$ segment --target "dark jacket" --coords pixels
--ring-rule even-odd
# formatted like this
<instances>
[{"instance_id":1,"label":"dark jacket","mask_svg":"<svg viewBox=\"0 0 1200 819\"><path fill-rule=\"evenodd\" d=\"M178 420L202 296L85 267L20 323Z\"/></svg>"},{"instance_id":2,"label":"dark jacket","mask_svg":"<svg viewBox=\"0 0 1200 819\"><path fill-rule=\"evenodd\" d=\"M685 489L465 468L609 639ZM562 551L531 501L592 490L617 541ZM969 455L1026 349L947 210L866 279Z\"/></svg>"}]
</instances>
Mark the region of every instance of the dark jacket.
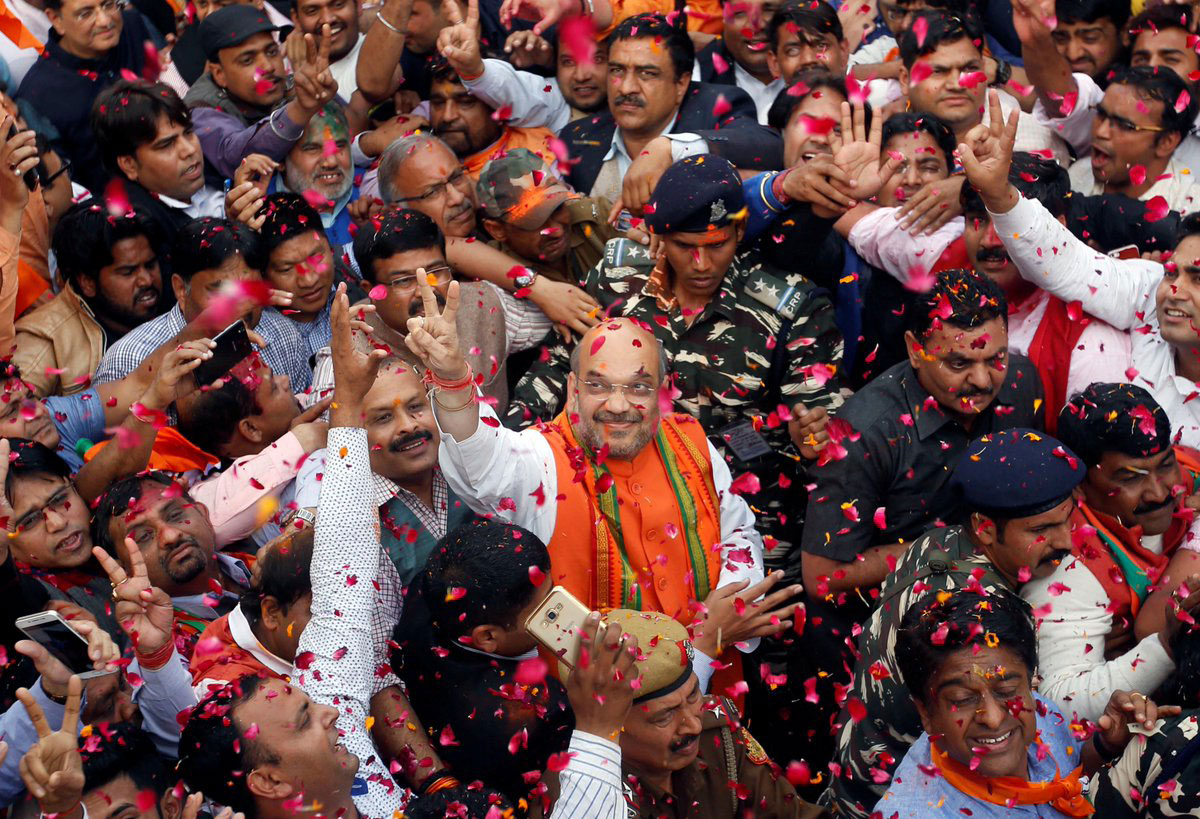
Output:
<instances>
[{"instance_id":1,"label":"dark jacket","mask_svg":"<svg viewBox=\"0 0 1200 819\"><path fill-rule=\"evenodd\" d=\"M169 206L141 185L124 178L123 182L127 197L132 207L144 218L154 225L163 242L163 247L170 247L180 229L191 221L192 217L183 210ZM169 271L169 266L163 270L165 283L165 276Z\"/></svg>"},{"instance_id":2,"label":"dark jacket","mask_svg":"<svg viewBox=\"0 0 1200 819\"><path fill-rule=\"evenodd\" d=\"M145 59L145 42L152 38L139 12L130 9L123 13L123 30L117 46L101 60L86 60L70 54L62 48L59 35L52 30L44 51L25 76L16 96L30 102L59 131L54 147L72 162L71 177L97 195L102 194L110 173L104 168L91 126L90 117L94 101L103 89L120 79L122 69L141 76Z\"/></svg>"},{"instance_id":3,"label":"dark jacket","mask_svg":"<svg viewBox=\"0 0 1200 819\"><path fill-rule=\"evenodd\" d=\"M778 133L758 124L756 107L750 97L739 88L721 85L711 85L692 81L678 112L678 117L670 133L696 133L705 139L711 152L727 159L737 168L777 169L782 167L782 139ZM610 147L617 127L611 111L606 110L594 116L577 119L563 128L560 134L571 157L578 159L578 163L569 169L565 177L574 189L587 195L591 190ZM719 96L723 95L730 106L730 111L719 117L713 114Z\"/></svg>"},{"instance_id":4,"label":"dark jacket","mask_svg":"<svg viewBox=\"0 0 1200 819\"><path fill-rule=\"evenodd\" d=\"M736 76L734 68L734 58L725 45L723 39L717 38L696 54L696 64L700 70L700 80L705 83L728 85L736 85ZM724 61L719 67L713 58L714 53Z\"/></svg>"}]
</instances>

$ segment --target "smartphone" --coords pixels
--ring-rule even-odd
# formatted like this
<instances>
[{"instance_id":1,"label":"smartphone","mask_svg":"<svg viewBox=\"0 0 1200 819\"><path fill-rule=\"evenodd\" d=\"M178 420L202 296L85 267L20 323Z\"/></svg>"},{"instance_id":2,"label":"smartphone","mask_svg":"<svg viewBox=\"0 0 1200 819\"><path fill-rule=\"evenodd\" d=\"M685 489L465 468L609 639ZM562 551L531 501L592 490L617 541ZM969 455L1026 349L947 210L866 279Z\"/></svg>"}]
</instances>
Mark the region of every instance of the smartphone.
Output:
<instances>
[{"instance_id":1,"label":"smartphone","mask_svg":"<svg viewBox=\"0 0 1200 819\"><path fill-rule=\"evenodd\" d=\"M31 639L43 646L47 651L61 662L74 674L84 680L109 674L114 672L94 669L94 664L88 655L88 641L72 628L57 612L47 611L24 616L17 619L14 624Z\"/></svg>"},{"instance_id":2,"label":"smartphone","mask_svg":"<svg viewBox=\"0 0 1200 819\"><path fill-rule=\"evenodd\" d=\"M583 627L590 610L563 587L554 586L543 602L527 619L525 627L530 634L564 663L573 669L577 663L582 641Z\"/></svg>"},{"instance_id":3,"label":"smartphone","mask_svg":"<svg viewBox=\"0 0 1200 819\"><path fill-rule=\"evenodd\" d=\"M23 180L28 188L31 192L35 190L39 183L39 177L36 167L23 175ZM19 131L15 121L10 127L8 135L8 139L13 138Z\"/></svg>"},{"instance_id":4,"label":"smartphone","mask_svg":"<svg viewBox=\"0 0 1200 819\"><path fill-rule=\"evenodd\" d=\"M1107 254L1113 258L1124 260L1140 258L1141 254L1137 245L1131 244L1114 249Z\"/></svg>"},{"instance_id":5,"label":"smartphone","mask_svg":"<svg viewBox=\"0 0 1200 819\"><path fill-rule=\"evenodd\" d=\"M201 362L193 372L197 384L203 386L209 385L226 374L236 365L252 353L253 349L244 323L239 319L213 338L216 345L211 358Z\"/></svg>"}]
</instances>

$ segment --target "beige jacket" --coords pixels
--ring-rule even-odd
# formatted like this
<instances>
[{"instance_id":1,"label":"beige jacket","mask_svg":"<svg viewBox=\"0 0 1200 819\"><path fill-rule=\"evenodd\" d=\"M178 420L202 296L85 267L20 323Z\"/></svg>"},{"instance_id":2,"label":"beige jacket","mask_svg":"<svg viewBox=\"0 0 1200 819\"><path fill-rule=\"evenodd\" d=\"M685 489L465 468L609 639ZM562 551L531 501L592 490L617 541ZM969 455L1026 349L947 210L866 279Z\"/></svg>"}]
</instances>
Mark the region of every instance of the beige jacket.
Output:
<instances>
[{"instance_id":1,"label":"beige jacket","mask_svg":"<svg viewBox=\"0 0 1200 819\"><path fill-rule=\"evenodd\" d=\"M13 358L23 377L40 397L62 394L67 395L81 391L91 385L83 377L92 375L97 369L105 351L105 336L92 311L69 284L53 300L25 314L16 324L16 348ZM62 369L61 375L46 371Z\"/></svg>"}]
</instances>

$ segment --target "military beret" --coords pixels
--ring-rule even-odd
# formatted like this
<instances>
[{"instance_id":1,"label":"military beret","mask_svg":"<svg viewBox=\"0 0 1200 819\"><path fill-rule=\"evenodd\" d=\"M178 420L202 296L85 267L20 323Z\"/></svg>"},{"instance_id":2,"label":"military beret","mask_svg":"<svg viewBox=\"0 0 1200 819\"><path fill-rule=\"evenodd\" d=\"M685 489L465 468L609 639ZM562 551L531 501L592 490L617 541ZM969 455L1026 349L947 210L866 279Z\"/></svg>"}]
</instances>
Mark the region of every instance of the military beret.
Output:
<instances>
[{"instance_id":1,"label":"military beret","mask_svg":"<svg viewBox=\"0 0 1200 819\"><path fill-rule=\"evenodd\" d=\"M1046 512L1064 501L1086 475L1086 467L1076 455L1056 439L1042 432L1026 428L1014 428L984 435L972 441L954 469L951 484L970 512L978 512L1007 519L1030 517Z\"/></svg>"},{"instance_id":2,"label":"military beret","mask_svg":"<svg viewBox=\"0 0 1200 819\"><path fill-rule=\"evenodd\" d=\"M733 166L724 158L709 154L684 158L670 166L660 177L645 211L646 222L653 232L660 235L673 232L703 232L711 227L720 228L745 217L746 209L741 180Z\"/></svg>"},{"instance_id":3,"label":"military beret","mask_svg":"<svg viewBox=\"0 0 1200 819\"><path fill-rule=\"evenodd\" d=\"M619 625L625 633L636 637L638 642L638 658L635 663L642 681L635 704L671 693L685 684L691 678L694 650L686 628L673 618L659 612L616 609L606 615L607 622Z\"/></svg>"}]
</instances>

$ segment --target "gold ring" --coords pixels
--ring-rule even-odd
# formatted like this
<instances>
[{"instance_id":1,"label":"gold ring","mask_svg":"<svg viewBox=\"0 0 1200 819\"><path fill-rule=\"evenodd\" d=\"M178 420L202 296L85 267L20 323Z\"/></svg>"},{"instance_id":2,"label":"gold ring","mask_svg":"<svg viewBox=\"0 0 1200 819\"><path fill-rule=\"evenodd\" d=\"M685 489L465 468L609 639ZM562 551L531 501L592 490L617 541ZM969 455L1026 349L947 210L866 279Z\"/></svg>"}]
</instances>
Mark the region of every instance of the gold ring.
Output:
<instances>
[{"instance_id":1,"label":"gold ring","mask_svg":"<svg viewBox=\"0 0 1200 819\"><path fill-rule=\"evenodd\" d=\"M130 580L128 576L112 586L112 598L115 602L118 598L118 591L119 587Z\"/></svg>"}]
</instances>

